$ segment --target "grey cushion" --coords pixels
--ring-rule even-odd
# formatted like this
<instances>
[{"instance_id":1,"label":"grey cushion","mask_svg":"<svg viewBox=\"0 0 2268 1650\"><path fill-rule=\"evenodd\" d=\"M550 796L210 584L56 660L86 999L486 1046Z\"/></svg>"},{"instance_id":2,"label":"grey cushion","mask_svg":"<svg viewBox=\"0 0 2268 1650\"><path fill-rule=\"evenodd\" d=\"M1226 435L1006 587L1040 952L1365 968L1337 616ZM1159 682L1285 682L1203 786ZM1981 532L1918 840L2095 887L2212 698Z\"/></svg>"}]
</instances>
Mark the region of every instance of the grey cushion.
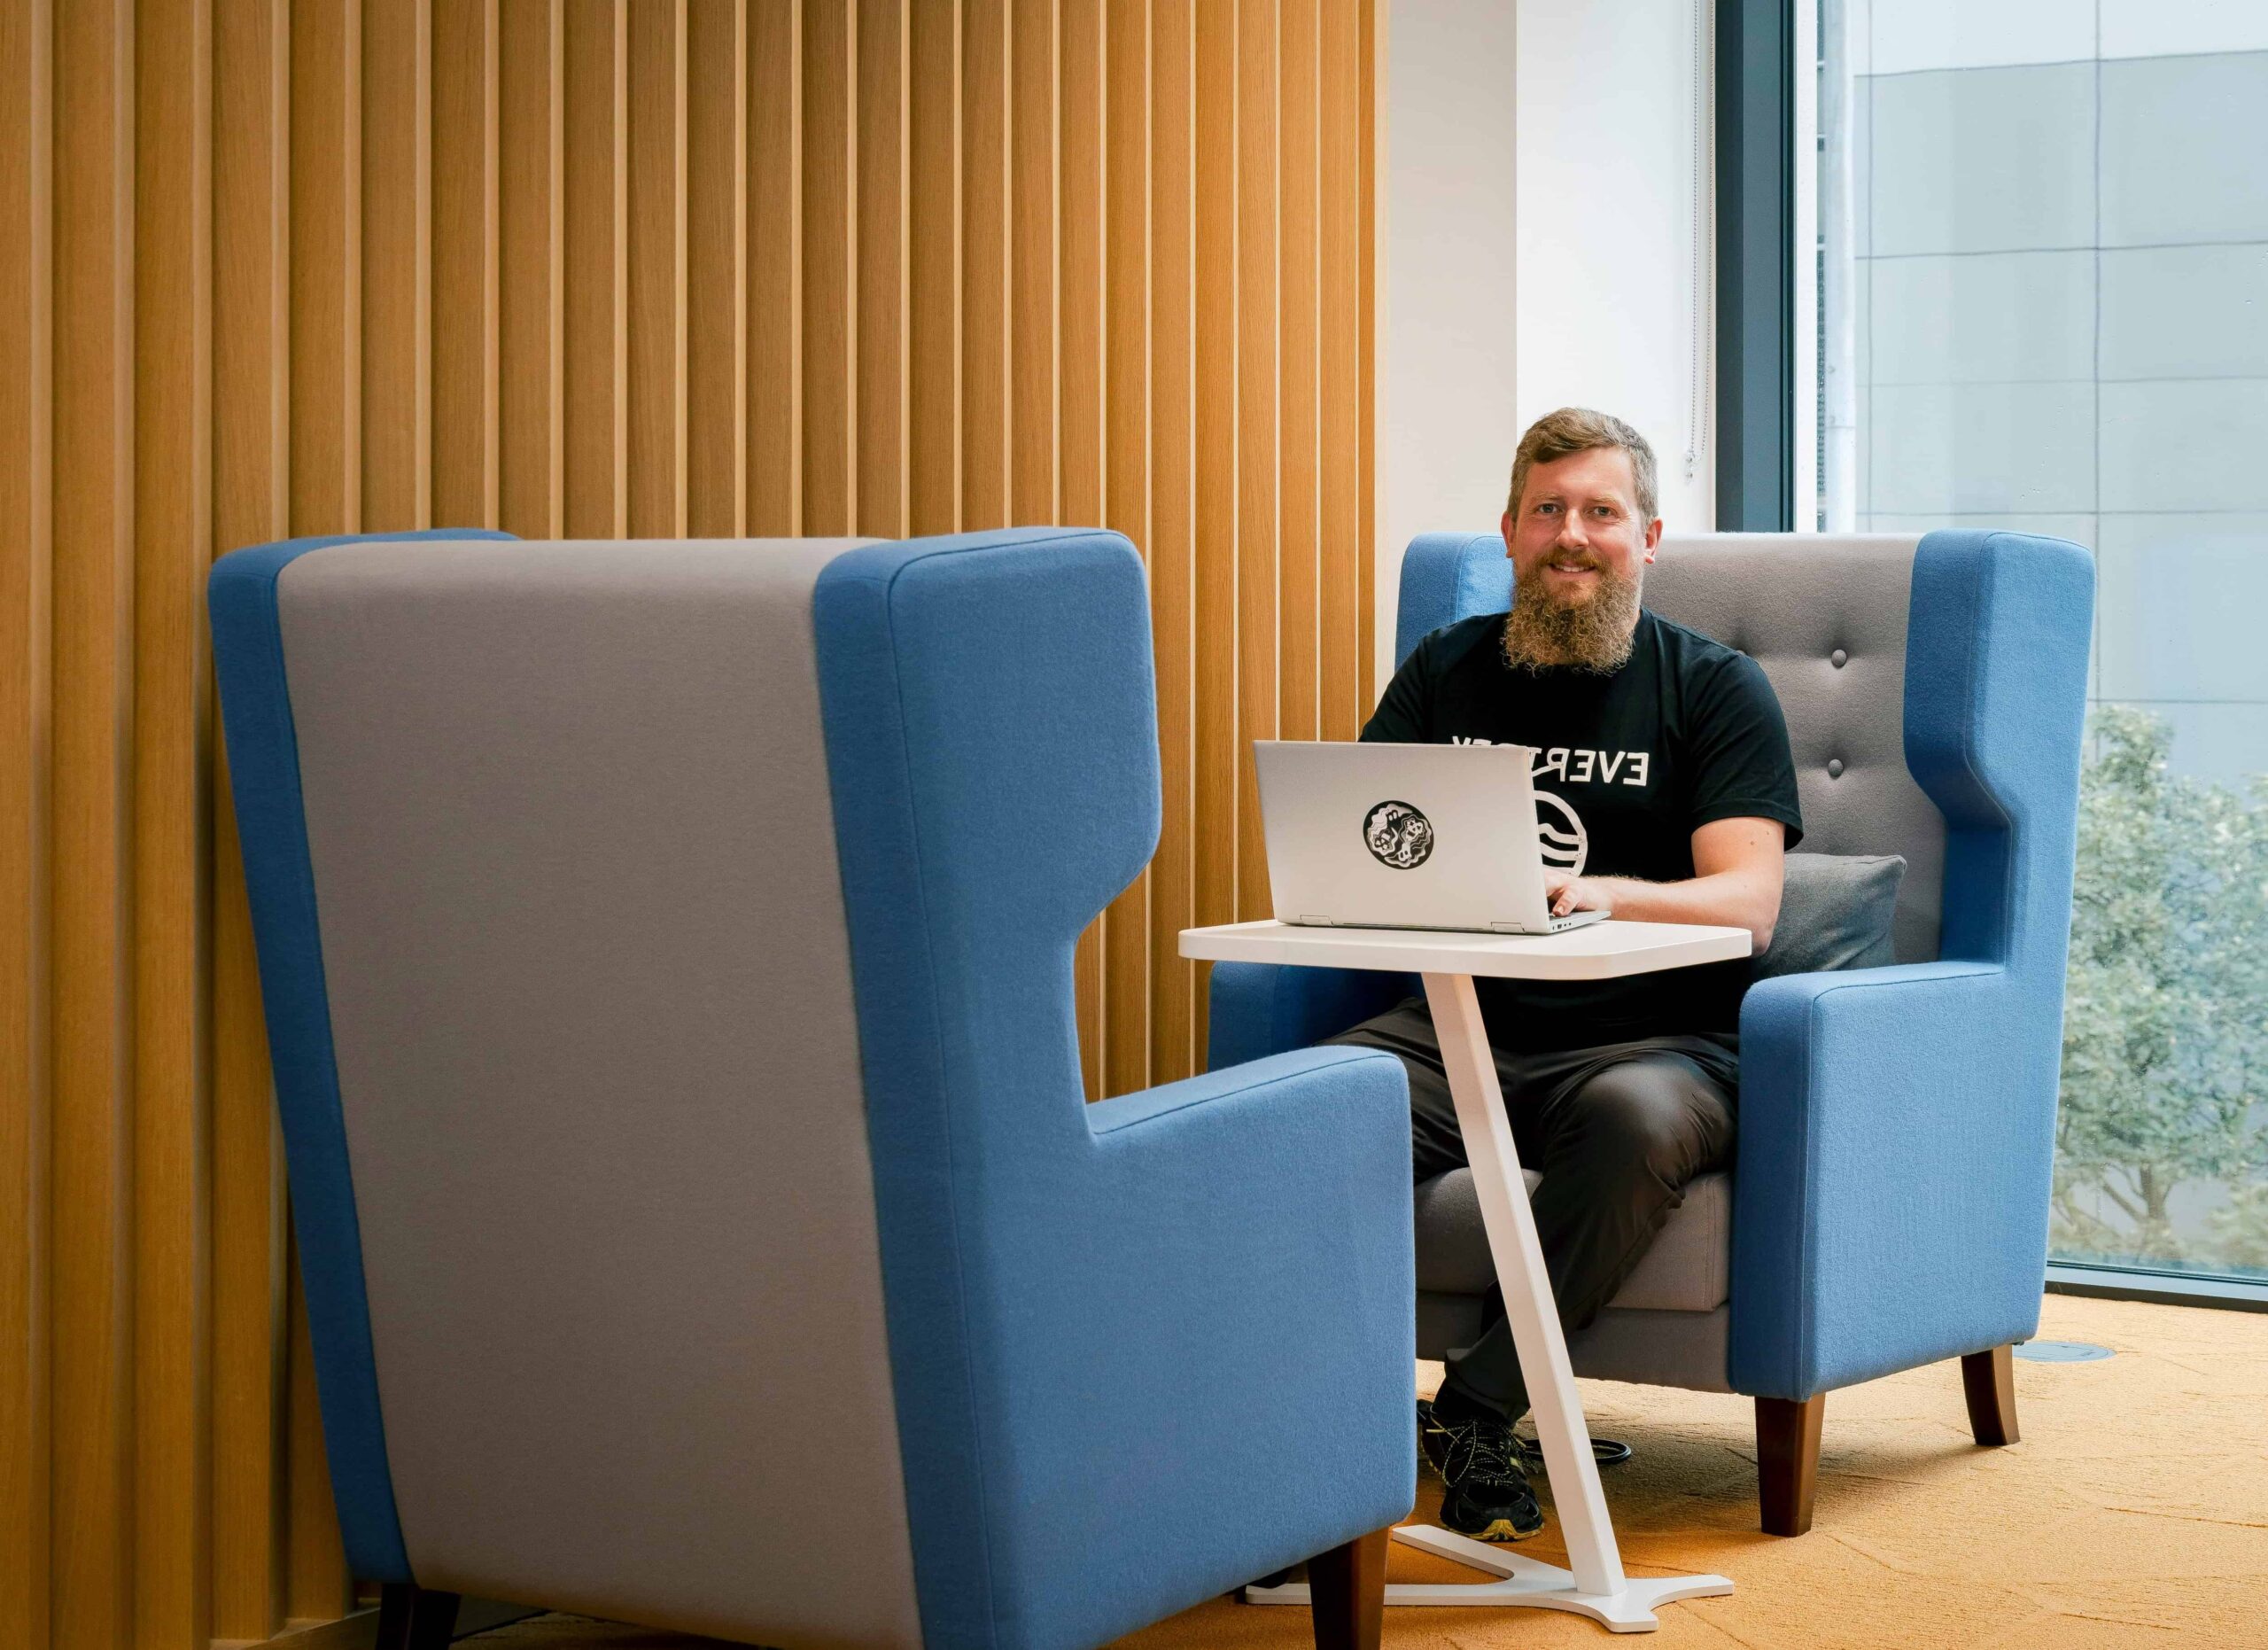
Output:
<instances>
[{"instance_id":1,"label":"grey cushion","mask_svg":"<svg viewBox=\"0 0 2268 1650\"><path fill-rule=\"evenodd\" d=\"M814 581L855 540L601 542L391 542L320 548L293 561L276 587L388 1460L408 1561L427 1584L777 1646L921 1644L812 615ZM796 856L750 852L768 820L804 825ZM832 1427L806 1422L810 1394L825 1393Z\"/></svg>"},{"instance_id":2,"label":"grey cushion","mask_svg":"<svg viewBox=\"0 0 2268 1650\"><path fill-rule=\"evenodd\" d=\"M1850 855L1797 852L1786 855L1783 900L1770 946L1754 964L1754 977L1838 969L1888 966L1894 961L1893 928L1898 896L1907 864L1902 855Z\"/></svg>"},{"instance_id":3,"label":"grey cushion","mask_svg":"<svg viewBox=\"0 0 2268 1650\"><path fill-rule=\"evenodd\" d=\"M1706 1311L1728 1300L1731 1195L1730 1176L1713 1172L1698 1177L1686 1187L1683 1203L1672 1210L1661 1231L1612 1302L1617 1308ZM1459 1168L1423 1183L1415 1191L1418 1286L1422 1292L1479 1295L1495 1281L1471 1170ZM1524 1175L1531 1194L1542 1177L1531 1170Z\"/></svg>"},{"instance_id":4,"label":"grey cushion","mask_svg":"<svg viewBox=\"0 0 2268 1650\"><path fill-rule=\"evenodd\" d=\"M1722 1304L1708 1311L1633 1310L1616 1305L1604 1309L1588 1327L1567 1337L1567 1348L1577 1376L1718 1391L1731 1391L1727 1364L1730 1308ZM1473 1343L1487 1327L1487 1306L1481 1296L1464 1293L1435 1293L1421 1289L1417 1296L1416 1332L1418 1356L1434 1360Z\"/></svg>"},{"instance_id":5,"label":"grey cushion","mask_svg":"<svg viewBox=\"0 0 2268 1650\"><path fill-rule=\"evenodd\" d=\"M1815 852L1905 855L1910 868L1899 892L1895 938L1898 962L1934 960L1938 955L1945 835L1944 818L1906 767L1903 738L1905 657L1913 563L1920 535L1829 535L1765 533L1667 536L1644 584L1647 608L1750 654L1766 672L1783 705L1796 766L1806 850Z\"/></svg>"}]
</instances>

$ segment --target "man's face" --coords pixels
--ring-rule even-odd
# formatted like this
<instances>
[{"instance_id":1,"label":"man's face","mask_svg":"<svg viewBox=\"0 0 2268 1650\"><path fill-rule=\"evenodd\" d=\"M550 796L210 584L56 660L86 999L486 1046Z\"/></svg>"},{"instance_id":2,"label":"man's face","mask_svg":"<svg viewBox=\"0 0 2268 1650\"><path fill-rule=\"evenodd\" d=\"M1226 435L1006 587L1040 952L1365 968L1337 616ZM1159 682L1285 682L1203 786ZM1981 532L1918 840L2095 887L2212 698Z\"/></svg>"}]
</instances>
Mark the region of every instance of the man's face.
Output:
<instances>
[{"instance_id":1,"label":"man's face","mask_svg":"<svg viewBox=\"0 0 2268 1650\"><path fill-rule=\"evenodd\" d=\"M1654 562L1662 527L1660 520L1641 518L1630 455L1620 448L1591 448L1530 468L1517 511L1505 514L1502 528L1520 596L1536 595L1552 606L1580 607L1597 599L1604 581L1632 585L1641 579L1643 567Z\"/></svg>"}]
</instances>

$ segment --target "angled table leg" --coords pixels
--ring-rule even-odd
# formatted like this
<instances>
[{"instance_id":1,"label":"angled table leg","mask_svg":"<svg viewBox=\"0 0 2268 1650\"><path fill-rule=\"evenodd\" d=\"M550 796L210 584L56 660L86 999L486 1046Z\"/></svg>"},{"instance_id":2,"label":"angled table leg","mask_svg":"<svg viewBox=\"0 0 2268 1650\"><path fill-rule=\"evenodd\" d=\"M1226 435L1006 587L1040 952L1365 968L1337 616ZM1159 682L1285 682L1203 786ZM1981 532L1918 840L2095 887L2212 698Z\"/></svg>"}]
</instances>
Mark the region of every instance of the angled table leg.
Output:
<instances>
[{"instance_id":1,"label":"angled table leg","mask_svg":"<svg viewBox=\"0 0 2268 1650\"><path fill-rule=\"evenodd\" d=\"M1469 976L1426 973L1425 983L1515 1346L1529 1391L1554 1504L1565 1535L1570 1568L1564 1569L1426 1526L1397 1529L1394 1538L1501 1577L1491 1584L1387 1585L1387 1605L1475 1605L1546 1607L1588 1615L1616 1632L1650 1631L1658 1627L1653 1607L1679 1599L1730 1594L1733 1583L1715 1575L1632 1579L1624 1573L1538 1238L1472 980ZM1247 1592L1253 1602L1307 1602L1308 1589L1296 1585Z\"/></svg>"}]
</instances>

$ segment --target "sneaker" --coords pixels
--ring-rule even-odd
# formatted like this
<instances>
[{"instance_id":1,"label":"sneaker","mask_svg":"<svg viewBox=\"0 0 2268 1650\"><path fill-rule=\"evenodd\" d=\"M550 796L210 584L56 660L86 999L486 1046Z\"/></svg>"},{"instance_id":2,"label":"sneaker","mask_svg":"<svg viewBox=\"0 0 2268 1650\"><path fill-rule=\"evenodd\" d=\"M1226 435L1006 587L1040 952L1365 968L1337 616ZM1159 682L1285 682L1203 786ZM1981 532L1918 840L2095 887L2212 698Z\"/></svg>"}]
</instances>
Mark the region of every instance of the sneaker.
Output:
<instances>
[{"instance_id":1,"label":"sneaker","mask_svg":"<svg viewBox=\"0 0 2268 1650\"><path fill-rule=\"evenodd\" d=\"M1525 1474L1511 1423L1493 1415L1452 1421L1437 1414L1433 1402L1420 1399L1416 1406L1419 1439L1425 1456L1446 1485L1441 1514L1443 1524L1453 1531L1482 1540L1515 1542L1538 1534L1545 1521Z\"/></svg>"}]
</instances>

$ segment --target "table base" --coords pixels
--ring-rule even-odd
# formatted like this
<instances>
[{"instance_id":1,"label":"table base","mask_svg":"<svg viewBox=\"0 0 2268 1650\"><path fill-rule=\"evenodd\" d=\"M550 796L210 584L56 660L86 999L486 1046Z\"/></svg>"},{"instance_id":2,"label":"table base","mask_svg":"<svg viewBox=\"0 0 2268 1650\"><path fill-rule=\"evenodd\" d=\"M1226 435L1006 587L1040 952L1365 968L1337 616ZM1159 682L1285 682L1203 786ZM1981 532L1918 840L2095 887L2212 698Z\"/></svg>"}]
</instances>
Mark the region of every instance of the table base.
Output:
<instances>
[{"instance_id":1,"label":"table base","mask_svg":"<svg viewBox=\"0 0 2268 1650\"><path fill-rule=\"evenodd\" d=\"M1655 1607L1684 1599L1731 1595L1734 1583L1720 1575L1697 1575L1652 1578L1627 1577L1621 1591L1605 1594L1580 1592L1571 1571L1430 1525L1397 1526L1392 1532L1393 1540L1500 1577L1495 1582L1387 1584L1384 1601L1388 1607L1521 1607L1555 1609L1589 1616L1617 1633L1654 1631L1659 1627ZM1254 1604L1308 1605L1311 1599L1306 1583L1292 1583L1270 1588L1247 1587L1242 1596Z\"/></svg>"}]
</instances>

